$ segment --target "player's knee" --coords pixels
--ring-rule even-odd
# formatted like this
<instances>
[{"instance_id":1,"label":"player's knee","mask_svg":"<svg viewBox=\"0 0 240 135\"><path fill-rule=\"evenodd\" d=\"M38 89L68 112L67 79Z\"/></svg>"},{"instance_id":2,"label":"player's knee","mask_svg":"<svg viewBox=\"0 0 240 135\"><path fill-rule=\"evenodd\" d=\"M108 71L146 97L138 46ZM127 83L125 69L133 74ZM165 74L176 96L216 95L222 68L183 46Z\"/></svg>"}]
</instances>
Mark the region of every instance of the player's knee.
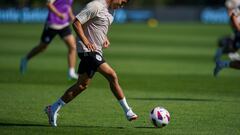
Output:
<instances>
[{"instance_id":1,"label":"player's knee","mask_svg":"<svg viewBox=\"0 0 240 135\"><path fill-rule=\"evenodd\" d=\"M109 80L111 83L115 83L118 82L118 78L116 73L115 72L111 72L113 73L109 74Z\"/></svg>"},{"instance_id":2,"label":"player's knee","mask_svg":"<svg viewBox=\"0 0 240 135\"><path fill-rule=\"evenodd\" d=\"M76 52L76 46L70 46L69 48L69 52Z\"/></svg>"},{"instance_id":3,"label":"player's knee","mask_svg":"<svg viewBox=\"0 0 240 135\"><path fill-rule=\"evenodd\" d=\"M47 48L47 46L45 46L41 48L41 51L45 51Z\"/></svg>"},{"instance_id":4,"label":"player's knee","mask_svg":"<svg viewBox=\"0 0 240 135\"><path fill-rule=\"evenodd\" d=\"M73 35L70 35L64 38L64 39L69 51L76 51L77 47L76 45L76 41Z\"/></svg>"},{"instance_id":5,"label":"player's knee","mask_svg":"<svg viewBox=\"0 0 240 135\"><path fill-rule=\"evenodd\" d=\"M71 45L70 48L70 49L75 51L77 48L78 47L74 44L75 45Z\"/></svg>"},{"instance_id":6,"label":"player's knee","mask_svg":"<svg viewBox=\"0 0 240 135\"><path fill-rule=\"evenodd\" d=\"M42 51L46 50L48 46L46 44L42 45L44 44L40 44L38 47L40 51Z\"/></svg>"},{"instance_id":7,"label":"player's knee","mask_svg":"<svg viewBox=\"0 0 240 135\"><path fill-rule=\"evenodd\" d=\"M89 86L85 83L81 84L79 84L78 87L79 90L82 91L88 88L86 87Z\"/></svg>"}]
</instances>

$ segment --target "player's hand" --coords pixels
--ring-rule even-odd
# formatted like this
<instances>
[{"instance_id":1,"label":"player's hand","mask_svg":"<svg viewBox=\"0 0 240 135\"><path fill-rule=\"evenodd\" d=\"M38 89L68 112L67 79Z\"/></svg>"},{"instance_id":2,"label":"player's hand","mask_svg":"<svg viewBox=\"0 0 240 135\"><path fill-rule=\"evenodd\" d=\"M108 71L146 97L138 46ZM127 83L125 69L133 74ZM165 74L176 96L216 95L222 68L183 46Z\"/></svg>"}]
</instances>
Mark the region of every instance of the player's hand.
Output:
<instances>
[{"instance_id":1,"label":"player's hand","mask_svg":"<svg viewBox=\"0 0 240 135\"><path fill-rule=\"evenodd\" d=\"M65 14L59 14L59 18L63 20L67 17L66 16Z\"/></svg>"},{"instance_id":2,"label":"player's hand","mask_svg":"<svg viewBox=\"0 0 240 135\"><path fill-rule=\"evenodd\" d=\"M110 44L109 40L107 39L106 39L103 44L103 48L108 48Z\"/></svg>"},{"instance_id":3,"label":"player's hand","mask_svg":"<svg viewBox=\"0 0 240 135\"><path fill-rule=\"evenodd\" d=\"M89 50L93 52L96 50L95 46L93 44L89 43L85 44L85 45L88 49Z\"/></svg>"}]
</instances>

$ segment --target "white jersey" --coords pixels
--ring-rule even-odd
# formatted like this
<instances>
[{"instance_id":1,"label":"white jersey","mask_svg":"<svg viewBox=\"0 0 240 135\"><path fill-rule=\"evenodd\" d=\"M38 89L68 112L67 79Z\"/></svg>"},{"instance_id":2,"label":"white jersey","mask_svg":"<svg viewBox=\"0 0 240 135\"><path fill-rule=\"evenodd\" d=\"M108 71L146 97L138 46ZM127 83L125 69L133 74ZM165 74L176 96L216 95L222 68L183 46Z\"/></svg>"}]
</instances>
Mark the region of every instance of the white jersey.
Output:
<instances>
[{"instance_id":1,"label":"white jersey","mask_svg":"<svg viewBox=\"0 0 240 135\"><path fill-rule=\"evenodd\" d=\"M106 2L106 0L94 0L86 5L86 7L75 17L79 20L83 27L84 33L85 35L92 44L94 44L96 51L102 55L103 52L102 49L104 41L106 41L108 29L114 19L112 14L110 10L109 12L108 6ZM86 52L91 52L88 49L81 40L82 39L78 39L77 44L77 49L79 53Z\"/></svg>"},{"instance_id":2,"label":"white jersey","mask_svg":"<svg viewBox=\"0 0 240 135\"><path fill-rule=\"evenodd\" d=\"M228 9L232 9L237 8L240 4L240 0L226 0L225 3L225 5Z\"/></svg>"},{"instance_id":3,"label":"white jersey","mask_svg":"<svg viewBox=\"0 0 240 135\"><path fill-rule=\"evenodd\" d=\"M240 10L237 8L236 8L232 10L231 13L231 17L234 16L237 18L236 20L239 26L240 22ZM230 19L231 21L231 25L233 30L235 34L238 33L238 35L240 31L238 31L234 24L235 22L234 23L232 19Z\"/></svg>"},{"instance_id":4,"label":"white jersey","mask_svg":"<svg viewBox=\"0 0 240 135\"><path fill-rule=\"evenodd\" d=\"M234 8L232 12L233 14L233 15L237 17L237 21L240 25L240 12L239 8L235 8L235 10Z\"/></svg>"}]
</instances>

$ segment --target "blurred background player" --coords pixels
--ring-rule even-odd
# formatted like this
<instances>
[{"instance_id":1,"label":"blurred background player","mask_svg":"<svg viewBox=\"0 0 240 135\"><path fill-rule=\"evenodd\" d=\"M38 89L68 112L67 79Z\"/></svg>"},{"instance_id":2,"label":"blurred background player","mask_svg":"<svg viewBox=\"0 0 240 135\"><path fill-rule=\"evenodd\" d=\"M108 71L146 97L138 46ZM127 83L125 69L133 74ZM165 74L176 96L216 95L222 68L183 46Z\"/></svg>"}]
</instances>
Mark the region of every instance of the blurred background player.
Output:
<instances>
[{"instance_id":1,"label":"blurred background player","mask_svg":"<svg viewBox=\"0 0 240 135\"><path fill-rule=\"evenodd\" d=\"M230 13L230 17L231 21L233 27L237 38L235 38L234 43L235 41L234 45L237 47L235 48L239 48L240 29L240 10L238 6L237 8L236 8ZM217 76L220 71L224 68L227 68L240 69L240 60L235 60L223 61L219 59L216 61L216 65L214 71L214 76Z\"/></svg>"},{"instance_id":2,"label":"blurred background player","mask_svg":"<svg viewBox=\"0 0 240 135\"><path fill-rule=\"evenodd\" d=\"M59 35L64 42L65 42L68 48L68 68L69 66L68 77L70 79L77 79L78 77L79 76L75 73L76 55L76 41L72 33L71 32L70 26L69 26L71 21L73 21L75 17L72 11L71 5L72 7L73 0L48 0L47 2L47 6L49 10L48 16L44 27L43 34L42 32L40 43L29 52L26 56L21 59L20 67L20 71L23 75L26 72L27 68L28 61L41 52L43 52L48 46L52 40L56 35Z\"/></svg>"},{"instance_id":3,"label":"blurred background player","mask_svg":"<svg viewBox=\"0 0 240 135\"><path fill-rule=\"evenodd\" d=\"M233 24L235 22L232 22L233 20L231 18L233 10L239 7L240 5L240 0L226 0L225 5L227 9L228 14L231 22L231 25L233 30L233 35L231 36L225 36L219 39L218 46L218 48L215 54L215 58L214 56L215 62L216 62L222 58L220 57L224 54L227 54L230 59L233 60L240 60L240 55L238 54L238 50L240 47L240 33Z\"/></svg>"},{"instance_id":4,"label":"blurred background player","mask_svg":"<svg viewBox=\"0 0 240 135\"><path fill-rule=\"evenodd\" d=\"M120 85L119 84L117 75L115 71L111 67L111 66L106 63L103 57L103 48L107 48L110 44L110 43L107 37L107 33L109 27L113 21L112 9L116 9L124 7L128 0L94 0L87 5L76 17L76 19L73 24L75 31L79 38L78 45L78 55L81 60L78 71L79 75L78 81L72 86L67 90L61 98L51 105L46 107L45 111L47 114L51 126L57 126L57 114L61 107L67 103L71 101L78 95L86 89L95 73L97 70L101 74L108 80L110 88L112 92L119 102L124 112L126 117L129 121L137 119L137 116L128 105L125 97Z\"/></svg>"}]
</instances>

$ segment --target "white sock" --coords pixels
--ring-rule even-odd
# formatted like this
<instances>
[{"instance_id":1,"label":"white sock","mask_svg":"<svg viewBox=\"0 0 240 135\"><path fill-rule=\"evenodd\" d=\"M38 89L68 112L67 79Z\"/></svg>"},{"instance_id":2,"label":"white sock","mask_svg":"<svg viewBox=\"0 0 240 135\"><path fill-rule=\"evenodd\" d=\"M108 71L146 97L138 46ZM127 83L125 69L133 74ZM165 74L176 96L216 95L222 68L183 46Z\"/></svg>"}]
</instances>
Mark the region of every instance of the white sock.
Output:
<instances>
[{"instance_id":1,"label":"white sock","mask_svg":"<svg viewBox=\"0 0 240 135\"><path fill-rule=\"evenodd\" d=\"M52 110L58 112L61 108L62 107L66 104L61 98L58 100L53 104L52 104L51 108L52 106Z\"/></svg>"},{"instance_id":2,"label":"white sock","mask_svg":"<svg viewBox=\"0 0 240 135\"><path fill-rule=\"evenodd\" d=\"M125 113L127 113L130 109L130 107L129 107L125 98L125 96L123 99L119 100L119 102Z\"/></svg>"},{"instance_id":3,"label":"white sock","mask_svg":"<svg viewBox=\"0 0 240 135\"><path fill-rule=\"evenodd\" d=\"M70 75L74 75L75 73L75 68L71 68L73 67L69 68L69 73Z\"/></svg>"}]
</instances>

